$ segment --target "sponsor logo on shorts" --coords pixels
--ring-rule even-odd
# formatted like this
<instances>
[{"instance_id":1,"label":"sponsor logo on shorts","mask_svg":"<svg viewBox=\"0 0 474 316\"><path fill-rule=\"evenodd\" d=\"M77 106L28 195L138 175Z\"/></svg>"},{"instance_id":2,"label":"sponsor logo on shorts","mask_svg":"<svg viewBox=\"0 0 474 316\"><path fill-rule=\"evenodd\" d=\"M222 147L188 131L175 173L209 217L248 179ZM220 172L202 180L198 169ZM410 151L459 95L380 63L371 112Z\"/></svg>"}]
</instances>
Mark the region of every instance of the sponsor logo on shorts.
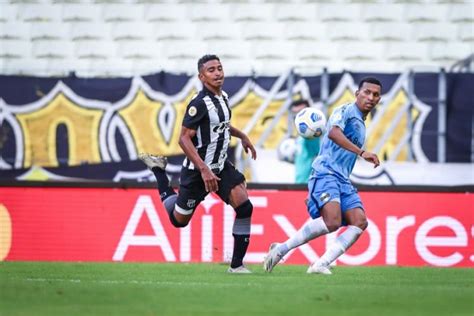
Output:
<instances>
[{"instance_id":1,"label":"sponsor logo on shorts","mask_svg":"<svg viewBox=\"0 0 474 316\"><path fill-rule=\"evenodd\" d=\"M196 200L190 199L188 199L187 204L188 207L190 208L194 208L195 204L196 204Z\"/></svg>"},{"instance_id":2,"label":"sponsor logo on shorts","mask_svg":"<svg viewBox=\"0 0 474 316\"><path fill-rule=\"evenodd\" d=\"M330 198L330 194L326 192L322 193L320 196L320 200L324 203L328 202Z\"/></svg>"}]
</instances>

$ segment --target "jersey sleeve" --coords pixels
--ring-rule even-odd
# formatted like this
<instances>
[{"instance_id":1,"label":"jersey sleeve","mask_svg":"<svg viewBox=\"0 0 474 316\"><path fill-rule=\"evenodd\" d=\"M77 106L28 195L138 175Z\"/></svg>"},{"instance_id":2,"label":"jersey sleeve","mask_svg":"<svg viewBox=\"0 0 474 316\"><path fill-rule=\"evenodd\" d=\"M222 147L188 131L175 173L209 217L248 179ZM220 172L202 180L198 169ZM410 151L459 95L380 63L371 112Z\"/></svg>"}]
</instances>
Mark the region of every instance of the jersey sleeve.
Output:
<instances>
[{"instance_id":1,"label":"jersey sleeve","mask_svg":"<svg viewBox=\"0 0 474 316\"><path fill-rule=\"evenodd\" d=\"M187 107L183 120L182 125L187 128L197 130L201 121L207 114L207 108L204 103L202 99L193 99Z\"/></svg>"},{"instance_id":2,"label":"jersey sleeve","mask_svg":"<svg viewBox=\"0 0 474 316\"><path fill-rule=\"evenodd\" d=\"M337 109L336 109L332 115L330 116L329 123L329 129L334 126L337 126L344 130L346 125L347 119L347 111L346 107L341 107Z\"/></svg>"}]
</instances>

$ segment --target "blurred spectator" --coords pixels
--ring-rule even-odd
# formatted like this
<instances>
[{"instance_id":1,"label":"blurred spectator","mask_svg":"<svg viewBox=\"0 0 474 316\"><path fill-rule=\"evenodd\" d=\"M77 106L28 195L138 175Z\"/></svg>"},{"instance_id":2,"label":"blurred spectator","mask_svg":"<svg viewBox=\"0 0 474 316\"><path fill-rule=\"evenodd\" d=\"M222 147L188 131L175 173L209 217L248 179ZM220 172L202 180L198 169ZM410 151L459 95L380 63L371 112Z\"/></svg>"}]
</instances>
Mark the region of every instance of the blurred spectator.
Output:
<instances>
[{"instance_id":1,"label":"blurred spectator","mask_svg":"<svg viewBox=\"0 0 474 316\"><path fill-rule=\"evenodd\" d=\"M295 183L307 183L310 175L311 170L311 166L314 159L319 153L320 147L320 137L312 139L307 139L302 137L298 135L296 141L295 168ZM298 112L305 108L310 106L309 102L304 99L300 99L293 102L290 107L290 112L294 118Z\"/></svg>"}]
</instances>

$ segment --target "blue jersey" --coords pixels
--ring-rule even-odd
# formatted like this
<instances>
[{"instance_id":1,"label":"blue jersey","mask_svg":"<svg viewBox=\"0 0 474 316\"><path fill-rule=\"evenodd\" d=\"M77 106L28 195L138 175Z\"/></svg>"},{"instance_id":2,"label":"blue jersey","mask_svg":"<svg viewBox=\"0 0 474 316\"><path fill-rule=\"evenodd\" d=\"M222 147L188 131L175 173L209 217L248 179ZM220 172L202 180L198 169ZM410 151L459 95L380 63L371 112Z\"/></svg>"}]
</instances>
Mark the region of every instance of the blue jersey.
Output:
<instances>
[{"instance_id":1,"label":"blue jersey","mask_svg":"<svg viewBox=\"0 0 474 316\"><path fill-rule=\"evenodd\" d=\"M335 175L340 181L349 182L349 177L355 164L358 155L341 147L329 139L328 135L331 128L334 126L340 127L344 134L352 143L361 148L365 141L365 134L366 130L362 113L358 108L355 103L349 103L336 108L330 117L327 124L327 132L324 136L321 146L320 154L315 160L312 165L316 176L323 176L327 174Z\"/></svg>"}]
</instances>

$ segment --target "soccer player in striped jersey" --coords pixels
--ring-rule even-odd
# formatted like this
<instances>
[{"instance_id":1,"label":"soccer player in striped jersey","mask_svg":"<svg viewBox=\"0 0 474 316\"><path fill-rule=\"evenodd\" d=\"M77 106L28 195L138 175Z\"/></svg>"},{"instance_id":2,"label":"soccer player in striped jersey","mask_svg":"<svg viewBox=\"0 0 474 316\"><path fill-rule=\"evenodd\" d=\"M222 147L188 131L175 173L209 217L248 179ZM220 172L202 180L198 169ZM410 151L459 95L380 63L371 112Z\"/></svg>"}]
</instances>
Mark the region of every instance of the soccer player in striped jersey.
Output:
<instances>
[{"instance_id":1,"label":"soccer player in striped jersey","mask_svg":"<svg viewBox=\"0 0 474 316\"><path fill-rule=\"evenodd\" d=\"M170 187L168 178L165 172L167 161L165 157L148 154L140 154L140 158L154 174L157 180L160 197L172 223L176 228L185 227L191 219L196 208L209 192L215 192L225 203L229 204L235 209L236 215L233 227L234 245L232 260L228 272L233 273L251 273L242 263L249 244L251 218L253 207L248 197L244 175L240 173L228 159L227 152L231 136L240 138L245 151L250 153L252 158L256 160L256 151L248 137L230 124L231 114L227 95L222 89L224 81L224 70L219 58L215 55L205 55L198 60L199 78L203 85L203 89L193 99L187 107L182 126L179 143L186 156L180 175L179 195Z\"/></svg>"},{"instance_id":2,"label":"soccer player in striped jersey","mask_svg":"<svg viewBox=\"0 0 474 316\"><path fill-rule=\"evenodd\" d=\"M329 268L330 264L345 252L356 242L367 226L367 220L361 199L349 179L358 156L371 163L376 167L380 164L377 154L362 150L365 140L365 119L372 109L377 105L381 98L381 83L375 78L369 77L361 80L355 94L357 98L355 102L342 105L334 110L328 121L327 126L328 133L324 136L319 155L312 164L312 172L308 184L308 190L307 209L312 220L303 225L298 231L285 242L271 244L269 252L264 260L264 271L271 272L274 267L289 251L318 237L337 230L342 226L347 226L347 228L317 261L308 268L307 273L332 274Z\"/></svg>"}]
</instances>

